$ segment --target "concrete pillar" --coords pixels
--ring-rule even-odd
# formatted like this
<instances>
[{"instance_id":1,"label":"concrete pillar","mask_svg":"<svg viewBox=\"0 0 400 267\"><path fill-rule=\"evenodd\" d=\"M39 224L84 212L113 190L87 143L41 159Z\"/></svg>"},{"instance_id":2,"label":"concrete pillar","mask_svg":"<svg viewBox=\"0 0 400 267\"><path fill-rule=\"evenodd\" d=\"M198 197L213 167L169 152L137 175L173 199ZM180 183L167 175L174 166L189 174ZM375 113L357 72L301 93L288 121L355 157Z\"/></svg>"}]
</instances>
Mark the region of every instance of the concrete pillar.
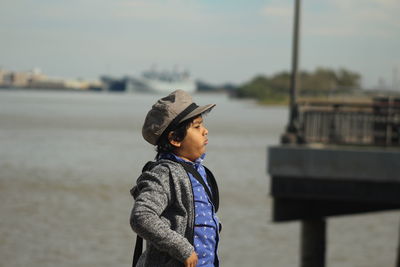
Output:
<instances>
[{"instance_id":1,"label":"concrete pillar","mask_svg":"<svg viewBox=\"0 0 400 267\"><path fill-rule=\"evenodd\" d=\"M399 235L398 233L399 237L397 252L397 259L395 267L400 267L400 226L399 228Z\"/></svg>"},{"instance_id":2,"label":"concrete pillar","mask_svg":"<svg viewBox=\"0 0 400 267\"><path fill-rule=\"evenodd\" d=\"M325 265L326 236L326 220L323 218L315 218L317 219L304 220L302 221L301 230L301 267L324 267Z\"/></svg>"}]
</instances>

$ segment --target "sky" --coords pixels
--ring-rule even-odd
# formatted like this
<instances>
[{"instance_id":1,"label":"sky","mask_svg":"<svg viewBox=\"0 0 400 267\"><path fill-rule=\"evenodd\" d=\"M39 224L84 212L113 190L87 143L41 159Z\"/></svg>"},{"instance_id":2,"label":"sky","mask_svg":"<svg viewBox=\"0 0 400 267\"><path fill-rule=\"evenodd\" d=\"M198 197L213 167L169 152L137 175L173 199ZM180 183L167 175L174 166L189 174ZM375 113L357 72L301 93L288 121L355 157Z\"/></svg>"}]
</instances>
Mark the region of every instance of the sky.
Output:
<instances>
[{"instance_id":1,"label":"sky","mask_svg":"<svg viewBox=\"0 0 400 267\"><path fill-rule=\"evenodd\" d=\"M111 0L0 0L0 67L10 70L23 71L39 68L46 74L53 77L96 79L105 74L121 77L125 75L137 76L151 67L161 70L188 70L193 78L216 84L230 83L239 84L249 81L257 75L273 75L281 71L290 71L291 65L294 0ZM381 84L389 88L398 86L400 91L400 0L303 0L301 7L301 31L299 69L311 71L318 67L344 68L361 73L363 87L371 88Z\"/></svg>"}]
</instances>

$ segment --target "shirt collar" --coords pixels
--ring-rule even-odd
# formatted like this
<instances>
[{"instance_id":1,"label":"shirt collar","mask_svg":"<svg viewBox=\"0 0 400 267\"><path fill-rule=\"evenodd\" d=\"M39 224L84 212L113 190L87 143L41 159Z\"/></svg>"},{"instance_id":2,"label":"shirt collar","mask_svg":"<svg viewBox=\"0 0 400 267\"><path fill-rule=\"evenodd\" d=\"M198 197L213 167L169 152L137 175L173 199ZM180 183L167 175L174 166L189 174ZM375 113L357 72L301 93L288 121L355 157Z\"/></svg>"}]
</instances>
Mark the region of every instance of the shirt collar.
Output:
<instances>
[{"instance_id":1,"label":"shirt collar","mask_svg":"<svg viewBox=\"0 0 400 267\"><path fill-rule=\"evenodd\" d=\"M196 166L197 167L201 165L206 155L205 153L203 154L197 159L194 162L183 159L182 158L178 156L173 153L162 153L161 155L161 159L170 159L172 160L185 162Z\"/></svg>"}]
</instances>

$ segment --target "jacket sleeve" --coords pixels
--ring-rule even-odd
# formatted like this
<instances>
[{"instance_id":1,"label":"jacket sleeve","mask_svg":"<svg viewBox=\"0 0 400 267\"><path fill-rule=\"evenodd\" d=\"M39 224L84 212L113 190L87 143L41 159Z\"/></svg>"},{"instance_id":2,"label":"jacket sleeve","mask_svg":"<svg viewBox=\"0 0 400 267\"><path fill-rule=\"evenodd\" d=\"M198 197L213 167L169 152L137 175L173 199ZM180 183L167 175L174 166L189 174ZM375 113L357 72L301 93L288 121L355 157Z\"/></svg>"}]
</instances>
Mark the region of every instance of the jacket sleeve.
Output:
<instances>
[{"instance_id":1,"label":"jacket sleeve","mask_svg":"<svg viewBox=\"0 0 400 267\"><path fill-rule=\"evenodd\" d=\"M161 219L161 215L172 201L169 182L169 168L160 166L164 170L160 172L145 172L139 177L135 191L135 203L131 214L130 223L132 228L138 235L147 240L159 250L167 253L178 260L182 262L190 256L194 252L194 248L186 238L178 233L172 230L167 222Z\"/></svg>"}]
</instances>

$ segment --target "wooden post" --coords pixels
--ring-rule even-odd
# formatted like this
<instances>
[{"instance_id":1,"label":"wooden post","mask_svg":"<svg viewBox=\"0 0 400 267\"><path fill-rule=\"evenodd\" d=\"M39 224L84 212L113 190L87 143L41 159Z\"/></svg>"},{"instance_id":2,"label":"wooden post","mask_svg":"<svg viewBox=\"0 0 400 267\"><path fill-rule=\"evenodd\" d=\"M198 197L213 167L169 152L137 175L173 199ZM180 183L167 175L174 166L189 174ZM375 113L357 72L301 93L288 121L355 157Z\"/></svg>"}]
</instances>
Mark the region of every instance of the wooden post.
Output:
<instances>
[{"instance_id":1,"label":"wooden post","mask_svg":"<svg viewBox=\"0 0 400 267\"><path fill-rule=\"evenodd\" d=\"M323 218L315 218L317 219L304 220L302 221L301 236L301 267L324 267L325 265L326 234L326 220Z\"/></svg>"}]
</instances>

